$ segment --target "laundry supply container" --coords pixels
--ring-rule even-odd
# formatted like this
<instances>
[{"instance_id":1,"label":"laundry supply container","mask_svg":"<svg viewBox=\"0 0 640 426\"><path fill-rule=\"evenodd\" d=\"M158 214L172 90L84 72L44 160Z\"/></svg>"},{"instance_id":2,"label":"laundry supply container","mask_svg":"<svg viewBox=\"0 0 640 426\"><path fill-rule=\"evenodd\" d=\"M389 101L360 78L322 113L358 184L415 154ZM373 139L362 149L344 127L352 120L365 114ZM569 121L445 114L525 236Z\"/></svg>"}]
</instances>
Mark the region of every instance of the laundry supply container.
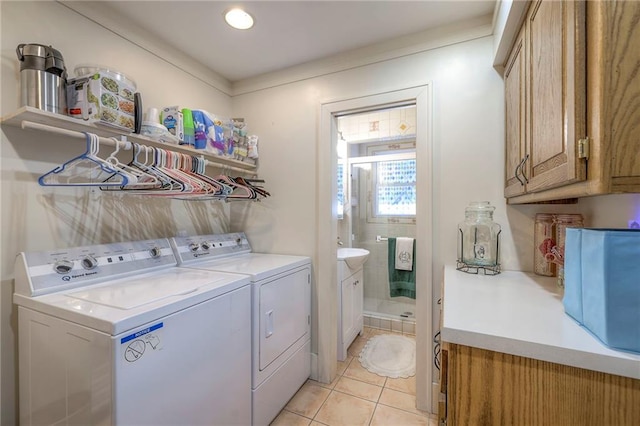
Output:
<instances>
[{"instance_id":1,"label":"laundry supply container","mask_svg":"<svg viewBox=\"0 0 640 426\"><path fill-rule=\"evenodd\" d=\"M590 229L568 228L565 251L565 293L563 301L565 312L575 319L608 346L618 349L631 351L640 353L640 230L622 229Z\"/></svg>"},{"instance_id":2,"label":"laundry supply container","mask_svg":"<svg viewBox=\"0 0 640 426\"><path fill-rule=\"evenodd\" d=\"M85 120L95 120L101 123L126 131L135 131L136 117L141 121L141 115L139 111L140 105L136 106L135 98L136 88L136 83L121 72L96 65L83 65L75 68L76 78L69 79L67 86L68 113L72 117Z\"/></svg>"}]
</instances>

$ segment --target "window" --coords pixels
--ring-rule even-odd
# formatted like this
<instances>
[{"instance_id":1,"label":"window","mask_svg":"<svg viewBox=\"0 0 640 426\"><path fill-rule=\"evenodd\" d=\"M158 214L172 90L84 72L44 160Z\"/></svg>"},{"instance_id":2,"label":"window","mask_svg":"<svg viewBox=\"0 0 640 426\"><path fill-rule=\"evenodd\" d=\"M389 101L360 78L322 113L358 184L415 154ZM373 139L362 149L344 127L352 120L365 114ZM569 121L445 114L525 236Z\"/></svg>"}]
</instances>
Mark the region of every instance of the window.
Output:
<instances>
[{"instance_id":1,"label":"window","mask_svg":"<svg viewBox=\"0 0 640 426\"><path fill-rule=\"evenodd\" d=\"M361 219L365 219L369 222L388 223L415 223L416 205L416 162L415 157L416 105L403 103L376 110L359 111L342 115L337 118L338 183L337 198L337 216L342 219L344 212L348 216L351 211ZM343 169L341 161L348 161L348 168Z\"/></svg>"},{"instance_id":2,"label":"window","mask_svg":"<svg viewBox=\"0 0 640 426\"><path fill-rule=\"evenodd\" d=\"M373 159L369 185L369 207L367 213L367 221L375 223L415 223L416 207L416 173L415 140L381 144L371 144L366 147L366 154Z\"/></svg>"},{"instance_id":3,"label":"window","mask_svg":"<svg viewBox=\"0 0 640 426\"><path fill-rule=\"evenodd\" d=\"M391 217L396 216L406 218L415 217L416 211L416 159L408 159L410 160L382 161L375 164L374 190L373 205L373 217Z\"/></svg>"},{"instance_id":4,"label":"window","mask_svg":"<svg viewBox=\"0 0 640 426\"><path fill-rule=\"evenodd\" d=\"M346 183L344 180L346 163L342 160L338 160L337 175L337 219L343 219L344 213L344 209L345 187Z\"/></svg>"}]
</instances>

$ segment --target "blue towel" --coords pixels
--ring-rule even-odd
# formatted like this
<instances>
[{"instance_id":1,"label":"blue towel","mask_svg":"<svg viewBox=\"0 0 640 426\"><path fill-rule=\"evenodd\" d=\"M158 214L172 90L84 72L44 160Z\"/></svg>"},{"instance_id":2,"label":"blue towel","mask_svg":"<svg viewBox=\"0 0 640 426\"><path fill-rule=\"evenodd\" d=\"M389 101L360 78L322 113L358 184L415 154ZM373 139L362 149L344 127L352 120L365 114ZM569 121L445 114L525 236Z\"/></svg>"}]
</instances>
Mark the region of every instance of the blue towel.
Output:
<instances>
[{"instance_id":1,"label":"blue towel","mask_svg":"<svg viewBox=\"0 0 640 426\"><path fill-rule=\"evenodd\" d=\"M388 265L389 277L390 297L397 297L402 296L416 299L416 293L415 285L416 281L416 270L417 264L415 261L415 249L416 243L414 238L413 245L413 257L414 259L412 271L399 270L395 269L395 256L396 238L389 237L388 240Z\"/></svg>"}]
</instances>

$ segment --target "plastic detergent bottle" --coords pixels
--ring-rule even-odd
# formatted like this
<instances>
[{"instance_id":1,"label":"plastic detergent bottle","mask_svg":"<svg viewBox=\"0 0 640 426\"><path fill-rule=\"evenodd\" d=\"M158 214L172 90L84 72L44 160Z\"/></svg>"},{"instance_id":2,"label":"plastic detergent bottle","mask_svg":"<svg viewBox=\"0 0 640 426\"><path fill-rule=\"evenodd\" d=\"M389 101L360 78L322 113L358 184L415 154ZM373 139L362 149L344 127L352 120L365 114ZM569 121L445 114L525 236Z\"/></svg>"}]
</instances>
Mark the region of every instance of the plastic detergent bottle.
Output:
<instances>
[{"instance_id":1,"label":"plastic detergent bottle","mask_svg":"<svg viewBox=\"0 0 640 426\"><path fill-rule=\"evenodd\" d=\"M188 145L195 146L195 129L193 117L191 110L187 108L183 108L182 111L183 116L184 138L184 143Z\"/></svg>"},{"instance_id":2,"label":"plastic detergent bottle","mask_svg":"<svg viewBox=\"0 0 640 426\"><path fill-rule=\"evenodd\" d=\"M184 130L183 115L179 107L175 106L164 108L161 113L161 123L168 129L170 133L178 138L180 142L180 144L184 144Z\"/></svg>"}]
</instances>

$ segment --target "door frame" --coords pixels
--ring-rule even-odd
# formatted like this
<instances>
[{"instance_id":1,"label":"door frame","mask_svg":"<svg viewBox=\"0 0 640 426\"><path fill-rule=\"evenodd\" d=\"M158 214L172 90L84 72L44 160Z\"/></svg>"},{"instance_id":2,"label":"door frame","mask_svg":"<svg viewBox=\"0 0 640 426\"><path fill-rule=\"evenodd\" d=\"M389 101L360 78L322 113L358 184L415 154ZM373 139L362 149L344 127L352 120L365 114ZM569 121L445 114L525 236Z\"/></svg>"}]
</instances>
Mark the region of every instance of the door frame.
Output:
<instances>
[{"instance_id":1,"label":"door frame","mask_svg":"<svg viewBox=\"0 0 640 426\"><path fill-rule=\"evenodd\" d=\"M433 342L431 337L433 330L432 310L433 288L433 240L432 236L433 218L433 137L432 82L422 85L355 97L321 102L319 110L319 133L317 141L318 222L316 227L317 255L316 307L317 317L317 357L313 374L320 382L329 383L336 378L337 362L337 201L335 195L337 191L337 127L336 116L348 112L366 111L400 103L414 103L416 107L416 145L417 175L416 236L416 257L430 261L416 263L421 266L416 271L416 402L418 409L434 412L432 393L433 371L432 364Z\"/></svg>"}]
</instances>

